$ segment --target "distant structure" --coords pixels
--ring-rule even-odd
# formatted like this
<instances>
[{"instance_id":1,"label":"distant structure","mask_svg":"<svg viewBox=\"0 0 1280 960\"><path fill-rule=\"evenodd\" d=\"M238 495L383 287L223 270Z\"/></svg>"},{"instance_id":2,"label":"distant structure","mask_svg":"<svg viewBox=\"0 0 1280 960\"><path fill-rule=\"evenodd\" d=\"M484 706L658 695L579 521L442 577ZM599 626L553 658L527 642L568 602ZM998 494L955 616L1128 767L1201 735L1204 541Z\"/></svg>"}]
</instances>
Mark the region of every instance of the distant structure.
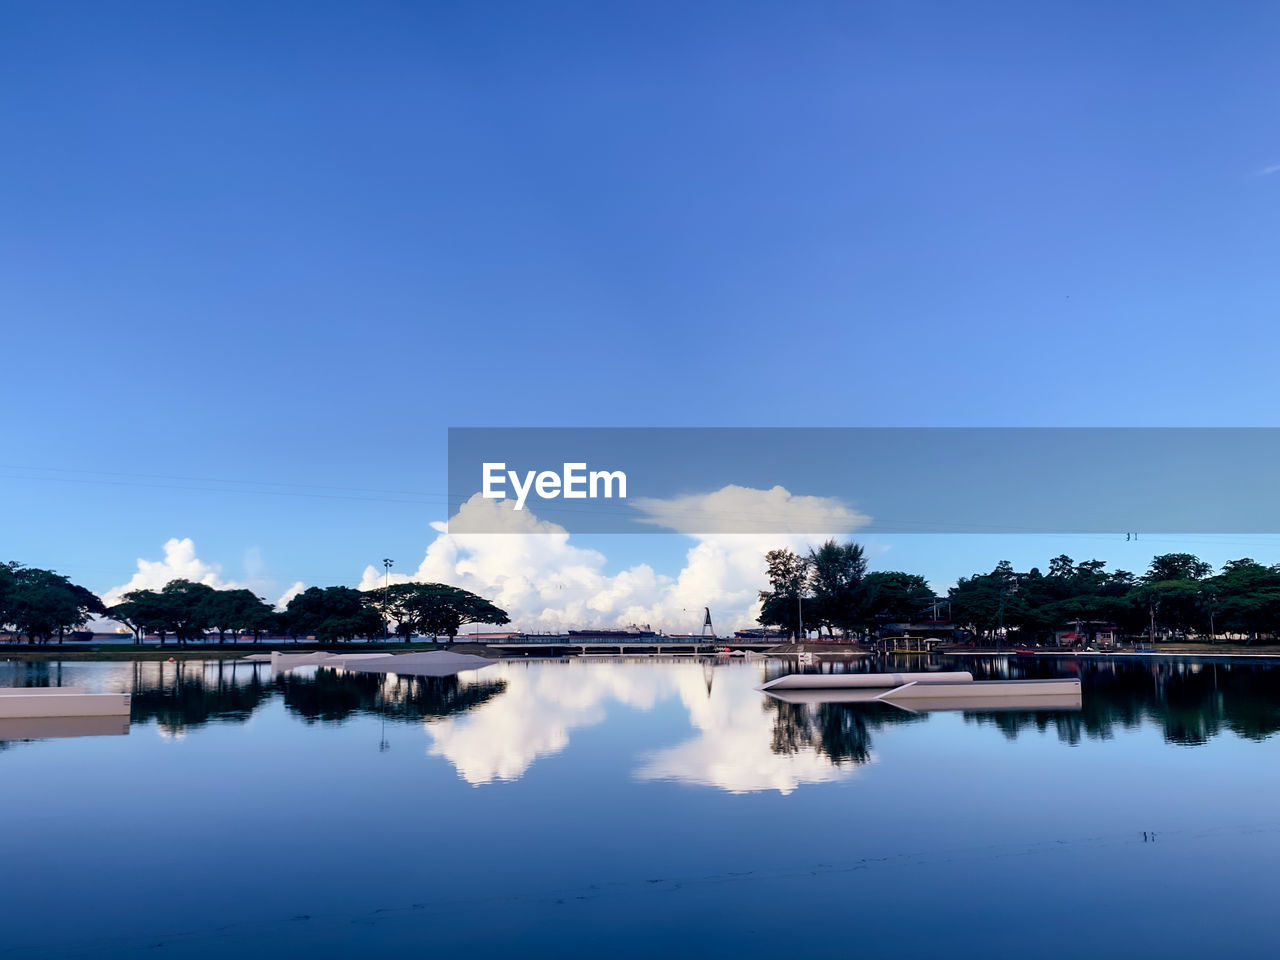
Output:
<instances>
[{"instance_id":1,"label":"distant structure","mask_svg":"<svg viewBox=\"0 0 1280 960\"><path fill-rule=\"evenodd\" d=\"M716 636L713 625L709 607L704 607L704 618L702 630L702 636L708 636L714 639Z\"/></svg>"}]
</instances>

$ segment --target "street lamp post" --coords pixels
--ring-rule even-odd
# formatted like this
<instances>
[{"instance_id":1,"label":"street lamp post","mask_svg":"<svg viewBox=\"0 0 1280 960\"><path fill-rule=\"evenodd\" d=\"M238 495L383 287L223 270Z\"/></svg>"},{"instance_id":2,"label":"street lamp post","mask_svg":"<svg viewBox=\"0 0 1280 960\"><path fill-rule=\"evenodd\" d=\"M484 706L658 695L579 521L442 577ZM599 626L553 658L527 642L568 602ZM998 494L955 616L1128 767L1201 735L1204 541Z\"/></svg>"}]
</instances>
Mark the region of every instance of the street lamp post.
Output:
<instances>
[{"instance_id":1,"label":"street lamp post","mask_svg":"<svg viewBox=\"0 0 1280 960\"><path fill-rule=\"evenodd\" d=\"M394 563L393 559L387 558L383 558L384 569L385 573L384 586L384 639L389 636L389 609L388 605L389 593L389 572Z\"/></svg>"}]
</instances>

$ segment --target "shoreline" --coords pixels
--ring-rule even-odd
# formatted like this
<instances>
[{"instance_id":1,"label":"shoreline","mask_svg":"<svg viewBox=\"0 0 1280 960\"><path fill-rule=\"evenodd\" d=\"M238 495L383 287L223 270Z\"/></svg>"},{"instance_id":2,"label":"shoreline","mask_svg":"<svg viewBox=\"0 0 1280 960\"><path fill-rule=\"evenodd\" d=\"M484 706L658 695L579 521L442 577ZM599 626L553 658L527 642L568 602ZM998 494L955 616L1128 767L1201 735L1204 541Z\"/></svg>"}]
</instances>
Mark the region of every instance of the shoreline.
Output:
<instances>
[{"instance_id":1,"label":"shoreline","mask_svg":"<svg viewBox=\"0 0 1280 960\"><path fill-rule=\"evenodd\" d=\"M0 660L33 661L140 661L195 660L238 660L255 653L269 653L275 651L300 654L317 652L334 653L412 653L446 649L494 658L495 651L482 652L480 645L456 643L450 648L440 642L387 642L326 645L313 643L209 644L190 644L186 646L147 644L96 644L0 645Z\"/></svg>"},{"instance_id":2,"label":"shoreline","mask_svg":"<svg viewBox=\"0 0 1280 960\"><path fill-rule=\"evenodd\" d=\"M325 645L312 643L192 644L182 647L170 645L96 644L0 645L0 660L37 662L50 661L136 661L237 660L254 653L286 652L291 653L408 653L441 650L471 654L497 660L507 659L526 660L528 656L508 654L479 643L455 642L451 647L443 643L390 641L386 642ZM930 653L897 651L890 654L904 657L998 657L1072 659L1093 659L1280 660L1280 644L1263 647L1234 644L1172 644L1155 650L1078 651L1043 649L1018 652L1007 648L943 648ZM804 643L782 645L760 653L769 657L793 657L804 652L832 659L865 659L877 653L851 644ZM717 654L698 654L715 658Z\"/></svg>"}]
</instances>

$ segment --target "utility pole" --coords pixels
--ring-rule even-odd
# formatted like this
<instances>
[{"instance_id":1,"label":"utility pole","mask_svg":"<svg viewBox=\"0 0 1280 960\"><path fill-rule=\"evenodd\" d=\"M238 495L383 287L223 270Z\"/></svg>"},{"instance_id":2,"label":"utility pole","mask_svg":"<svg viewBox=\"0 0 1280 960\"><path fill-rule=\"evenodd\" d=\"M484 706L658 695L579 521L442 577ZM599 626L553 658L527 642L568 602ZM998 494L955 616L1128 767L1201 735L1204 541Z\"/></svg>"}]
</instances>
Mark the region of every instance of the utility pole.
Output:
<instances>
[{"instance_id":1,"label":"utility pole","mask_svg":"<svg viewBox=\"0 0 1280 960\"><path fill-rule=\"evenodd\" d=\"M393 559L387 558L383 558L385 574L384 585L384 639L389 636L389 619L385 619L389 616L389 608L388 604L389 594L389 572L394 563Z\"/></svg>"}]
</instances>

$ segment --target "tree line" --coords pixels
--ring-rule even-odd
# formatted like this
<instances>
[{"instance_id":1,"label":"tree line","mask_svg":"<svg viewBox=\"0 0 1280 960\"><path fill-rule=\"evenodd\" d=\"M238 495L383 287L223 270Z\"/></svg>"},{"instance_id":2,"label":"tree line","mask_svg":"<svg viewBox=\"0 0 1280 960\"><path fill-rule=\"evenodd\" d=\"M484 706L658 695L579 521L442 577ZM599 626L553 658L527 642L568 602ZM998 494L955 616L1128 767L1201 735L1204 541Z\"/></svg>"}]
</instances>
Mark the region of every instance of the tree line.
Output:
<instances>
[{"instance_id":1,"label":"tree line","mask_svg":"<svg viewBox=\"0 0 1280 960\"><path fill-rule=\"evenodd\" d=\"M125 625L139 644L146 635L156 635L162 645L171 639L181 644L217 637L218 643L249 636L255 643L264 636L313 637L321 644L386 636L393 630L407 642L415 635L445 636L452 642L461 627L469 623L508 624L508 614L487 600L460 588L438 583L402 583L380 590L364 591L345 586L311 587L292 598L283 610L278 610L248 589L221 589L184 579L174 579L160 589L132 590L108 608L96 594L55 572L12 562L0 565L0 629L38 644L61 638L102 617Z\"/></svg>"},{"instance_id":2,"label":"tree line","mask_svg":"<svg viewBox=\"0 0 1280 960\"><path fill-rule=\"evenodd\" d=\"M934 593L922 576L897 571L869 572L861 545L830 540L803 556L784 549L768 552L766 559L770 589L760 593L760 622L797 635L815 631L846 636L881 633L889 625L941 617L978 639L994 642L1036 643L1069 626L1078 623L1085 642L1091 642L1098 624L1113 624L1124 636L1157 638L1194 637L1215 641L1224 635L1251 643L1276 637L1280 622L1280 564L1266 565L1248 557L1230 561L1219 570L1190 553L1172 553L1155 556L1142 576L1123 570L1107 571L1103 560L1077 562L1064 554L1051 559L1046 570L1016 571L1008 561L1000 561L992 571L961 578L943 597Z\"/></svg>"},{"instance_id":3,"label":"tree line","mask_svg":"<svg viewBox=\"0 0 1280 960\"><path fill-rule=\"evenodd\" d=\"M0 564L0 630L27 636L31 642L46 642L56 636L60 638L106 613L105 605L97 595L54 571L27 566L14 561Z\"/></svg>"}]
</instances>

